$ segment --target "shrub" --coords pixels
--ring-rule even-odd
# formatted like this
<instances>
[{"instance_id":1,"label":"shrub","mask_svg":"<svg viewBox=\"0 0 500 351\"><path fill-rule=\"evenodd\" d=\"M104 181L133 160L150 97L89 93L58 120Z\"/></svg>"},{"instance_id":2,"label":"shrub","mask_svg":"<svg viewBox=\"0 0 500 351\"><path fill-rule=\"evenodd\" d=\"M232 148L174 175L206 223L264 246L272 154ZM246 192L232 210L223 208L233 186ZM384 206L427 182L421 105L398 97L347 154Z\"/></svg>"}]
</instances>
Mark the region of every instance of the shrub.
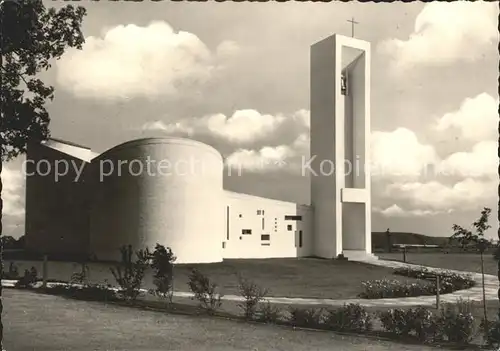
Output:
<instances>
[{"instance_id":1,"label":"shrub","mask_svg":"<svg viewBox=\"0 0 500 351\"><path fill-rule=\"evenodd\" d=\"M192 270L189 276L189 280L188 285L190 289L194 294L194 299L198 300L199 304L199 307L206 311L209 314L213 314L220 308L222 304L221 300L222 296L217 290L217 284L213 282L206 276L196 269L192 269Z\"/></svg>"},{"instance_id":2,"label":"shrub","mask_svg":"<svg viewBox=\"0 0 500 351\"><path fill-rule=\"evenodd\" d=\"M379 313L379 318L381 322L384 329L390 333L400 336L409 336L413 329L414 323L414 311L411 309L405 310L398 308L392 309Z\"/></svg>"},{"instance_id":3,"label":"shrub","mask_svg":"<svg viewBox=\"0 0 500 351\"><path fill-rule=\"evenodd\" d=\"M292 325L296 327L303 327L316 328L320 328L323 322L324 310L323 308L300 308L291 306L289 311L290 313L290 318L289 320Z\"/></svg>"},{"instance_id":4,"label":"shrub","mask_svg":"<svg viewBox=\"0 0 500 351\"><path fill-rule=\"evenodd\" d=\"M469 274L460 274L447 270L438 270L440 271L430 270L425 267L413 268L415 267L403 267L394 269L394 274L419 279L430 281L433 283L433 294L436 294L435 283L436 277L439 276L440 280L440 294L450 293L459 290L468 289L475 286L475 282Z\"/></svg>"},{"instance_id":5,"label":"shrub","mask_svg":"<svg viewBox=\"0 0 500 351\"><path fill-rule=\"evenodd\" d=\"M266 302L259 307L256 314L256 320L261 322L268 323L277 323L281 318L281 313L280 309L274 306L269 302Z\"/></svg>"},{"instance_id":6,"label":"shrub","mask_svg":"<svg viewBox=\"0 0 500 351\"><path fill-rule=\"evenodd\" d=\"M444 335L447 337L448 341L463 344L468 344L475 335L475 331L474 318L472 314L472 304L469 302L461 299L455 304L444 304L441 310L441 315L443 331Z\"/></svg>"},{"instance_id":7,"label":"shrub","mask_svg":"<svg viewBox=\"0 0 500 351\"><path fill-rule=\"evenodd\" d=\"M128 247L124 246L121 248L122 260L121 264L115 267L111 267L110 269L116 281L120 287L119 296L128 301L136 300L139 295L146 269L148 266L149 257L150 255L147 249L145 250L140 250L136 252L137 259L135 263L132 260L132 248L130 244Z\"/></svg>"},{"instance_id":8,"label":"shrub","mask_svg":"<svg viewBox=\"0 0 500 351\"><path fill-rule=\"evenodd\" d=\"M418 307L415 309L393 309L380 313L379 317L383 327L388 332L398 336L403 336L407 337L414 334L420 341L424 342L437 341L442 340L442 324L440 316L435 314L429 309L422 307Z\"/></svg>"},{"instance_id":9,"label":"shrub","mask_svg":"<svg viewBox=\"0 0 500 351\"><path fill-rule=\"evenodd\" d=\"M32 266L30 270L26 269L25 268L24 275L16 282L15 287L18 288L33 288L34 284L38 281L38 277L37 279L38 274L36 268Z\"/></svg>"},{"instance_id":10,"label":"shrub","mask_svg":"<svg viewBox=\"0 0 500 351\"><path fill-rule=\"evenodd\" d=\"M163 245L157 244L154 251L150 256L151 262L151 268L154 270L153 281L156 287L153 291L155 295L168 300L171 304L173 296L173 263L176 259L170 247L166 249Z\"/></svg>"},{"instance_id":11,"label":"shrub","mask_svg":"<svg viewBox=\"0 0 500 351\"><path fill-rule=\"evenodd\" d=\"M419 307L414 310L413 315L414 319L414 323L413 327L417 338L422 342L430 342L441 341L443 338L443 334L441 318L430 310L423 307Z\"/></svg>"},{"instance_id":12,"label":"shrub","mask_svg":"<svg viewBox=\"0 0 500 351\"><path fill-rule=\"evenodd\" d=\"M75 299L87 301L115 301L119 299L115 292L108 286L101 284L90 284L79 287L80 286L64 285L56 285L46 288L45 291L49 294L60 295Z\"/></svg>"},{"instance_id":13,"label":"shrub","mask_svg":"<svg viewBox=\"0 0 500 351\"><path fill-rule=\"evenodd\" d=\"M425 281L417 283L403 282L396 280L390 280L384 279L382 280L377 280L362 282L362 284L364 291L359 294L358 297L368 299L392 298L401 297L407 297L429 295L435 294L435 285Z\"/></svg>"},{"instance_id":14,"label":"shrub","mask_svg":"<svg viewBox=\"0 0 500 351\"><path fill-rule=\"evenodd\" d=\"M500 347L500 320L492 321L488 321L487 325L485 320L483 320L480 327L483 332L483 338L485 341L487 346L497 349Z\"/></svg>"},{"instance_id":15,"label":"shrub","mask_svg":"<svg viewBox=\"0 0 500 351\"><path fill-rule=\"evenodd\" d=\"M372 317L363 307L358 304L345 304L343 307L327 311L327 314L324 320L325 325L330 329L337 331L365 332L372 330Z\"/></svg>"},{"instance_id":16,"label":"shrub","mask_svg":"<svg viewBox=\"0 0 500 351\"><path fill-rule=\"evenodd\" d=\"M82 271L73 273L70 280L71 284L85 284L88 282L89 270L88 266L86 263L82 263L81 266L81 270Z\"/></svg>"},{"instance_id":17,"label":"shrub","mask_svg":"<svg viewBox=\"0 0 500 351\"><path fill-rule=\"evenodd\" d=\"M18 280L20 278L19 276L18 267L12 262L9 263L9 268L7 272L3 271L2 274L2 279L14 280Z\"/></svg>"},{"instance_id":18,"label":"shrub","mask_svg":"<svg viewBox=\"0 0 500 351\"><path fill-rule=\"evenodd\" d=\"M254 318L258 304L267 296L268 290L263 288L259 286L254 282L250 280L245 279L240 276L238 286L240 293L245 300L237 305L243 310L245 318L249 320Z\"/></svg>"}]
</instances>

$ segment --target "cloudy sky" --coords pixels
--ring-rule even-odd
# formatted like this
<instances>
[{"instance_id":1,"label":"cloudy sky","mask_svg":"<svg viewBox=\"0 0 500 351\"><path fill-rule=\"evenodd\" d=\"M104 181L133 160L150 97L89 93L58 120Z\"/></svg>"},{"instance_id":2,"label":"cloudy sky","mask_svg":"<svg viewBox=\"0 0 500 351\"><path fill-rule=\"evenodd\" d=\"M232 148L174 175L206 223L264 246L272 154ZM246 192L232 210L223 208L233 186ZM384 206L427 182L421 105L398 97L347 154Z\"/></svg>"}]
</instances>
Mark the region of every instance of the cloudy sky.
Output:
<instances>
[{"instance_id":1,"label":"cloudy sky","mask_svg":"<svg viewBox=\"0 0 500 351\"><path fill-rule=\"evenodd\" d=\"M372 43L372 162L382 170L372 176L373 230L411 231L435 236L450 235L452 224L470 225L484 206L493 208L491 237L496 236L497 166L497 97L498 57L497 5L477 2L364 4L354 3L196 3L174 2L141 3L83 2L88 11L83 27L86 43L82 51L69 51L42 77L56 88L56 98L48 107L52 120L52 136L86 145L98 153L133 138L162 135L188 136L212 145L221 151L229 166L237 164L244 168L241 176L225 177L225 189L302 203L309 203L309 179L301 174L300 159L308 154L309 102L309 46L334 33L351 35L351 27L347 20L354 16L357 22L355 36ZM12 162L3 173L7 235L21 235L24 229L24 180L20 170L21 158ZM65 3L48 2L46 6L61 6Z\"/></svg>"}]
</instances>

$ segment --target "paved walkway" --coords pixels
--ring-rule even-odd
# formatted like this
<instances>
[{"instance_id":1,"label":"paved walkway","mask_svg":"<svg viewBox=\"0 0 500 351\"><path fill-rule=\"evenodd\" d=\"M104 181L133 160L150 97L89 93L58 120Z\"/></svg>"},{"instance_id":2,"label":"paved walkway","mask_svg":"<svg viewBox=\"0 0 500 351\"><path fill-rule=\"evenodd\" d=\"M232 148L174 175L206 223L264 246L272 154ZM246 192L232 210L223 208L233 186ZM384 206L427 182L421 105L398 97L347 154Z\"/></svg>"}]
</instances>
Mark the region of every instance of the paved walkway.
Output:
<instances>
[{"instance_id":1,"label":"paved walkway","mask_svg":"<svg viewBox=\"0 0 500 351\"><path fill-rule=\"evenodd\" d=\"M352 303L359 304L366 307L374 307L419 306L431 306L436 304L436 296L421 296L419 297L391 298L377 299L347 299L339 300L329 299L307 298L271 297L266 298L268 302L279 304L314 305L318 305L341 306L345 304ZM476 286L469 289L456 291L452 293L440 295L440 301L443 303L455 303L459 298L472 301L482 301L482 279L481 274L454 270L446 270L444 271L453 272L461 274L469 274L476 282ZM498 278L493 275L485 275L485 288L487 300L497 300ZM408 267L422 267L422 266L400 262L384 260L370 260L363 263L393 268ZM221 300L232 301L242 301L243 297L235 295L224 295ZM193 293L187 292L174 292L174 296L181 297L194 297ZM6 287L14 287L15 281L9 280L2 280L2 285ZM440 272L444 270L437 268L427 267L430 271ZM49 283L49 287L60 283Z\"/></svg>"}]
</instances>

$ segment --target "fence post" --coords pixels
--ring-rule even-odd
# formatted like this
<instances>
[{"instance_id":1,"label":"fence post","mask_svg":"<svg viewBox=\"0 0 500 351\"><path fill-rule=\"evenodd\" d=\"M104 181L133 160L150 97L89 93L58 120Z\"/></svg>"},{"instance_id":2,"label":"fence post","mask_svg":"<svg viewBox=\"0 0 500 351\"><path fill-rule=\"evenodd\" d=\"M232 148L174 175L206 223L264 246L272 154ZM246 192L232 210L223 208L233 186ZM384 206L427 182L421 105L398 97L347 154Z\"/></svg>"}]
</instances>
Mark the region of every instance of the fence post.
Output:
<instances>
[{"instance_id":1,"label":"fence post","mask_svg":"<svg viewBox=\"0 0 500 351\"><path fill-rule=\"evenodd\" d=\"M439 312L440 308L440 276L438 275L436 275L436 308Z\"/></svg>"},{"instance_id":2,"label":"fence post","mask_svg":"<svg viewBox=\"0 0 500 351\"><path fill-rule=\"evenodd\" d=\"M48 259L47 255L44 255L43 258L43 266L42 270L43 278L43 287L45 288L47 287L48 271Z\"/></svg>"}]
</instances>

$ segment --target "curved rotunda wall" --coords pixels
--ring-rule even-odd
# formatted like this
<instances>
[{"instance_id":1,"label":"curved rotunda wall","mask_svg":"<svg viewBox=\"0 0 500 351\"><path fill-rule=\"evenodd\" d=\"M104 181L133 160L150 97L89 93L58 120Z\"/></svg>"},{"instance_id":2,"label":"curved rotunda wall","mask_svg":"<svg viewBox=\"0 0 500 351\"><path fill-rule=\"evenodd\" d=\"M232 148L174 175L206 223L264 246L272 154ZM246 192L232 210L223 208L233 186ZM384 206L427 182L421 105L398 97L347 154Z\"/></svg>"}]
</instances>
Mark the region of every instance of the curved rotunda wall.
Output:
<instances>
[{"instance_id":1,"label":"curved rotunda wall","mask_svg":"<svg viewBox=\"0 0 500 351\"><path fill-rule=\"evenodd\" d=\"M92 161L94 195L91 208L90 250L100 260L120 260L119 248L123 245L132 245L134 250L148 247L152 250L157 243L171 247L177 258L177 263L218 262L222 261L222 241L224 233L223 161L220 153L213 148L200 142L176 138L156 138L131 141L111 149Z\"/></svg>"}]
</instances>

